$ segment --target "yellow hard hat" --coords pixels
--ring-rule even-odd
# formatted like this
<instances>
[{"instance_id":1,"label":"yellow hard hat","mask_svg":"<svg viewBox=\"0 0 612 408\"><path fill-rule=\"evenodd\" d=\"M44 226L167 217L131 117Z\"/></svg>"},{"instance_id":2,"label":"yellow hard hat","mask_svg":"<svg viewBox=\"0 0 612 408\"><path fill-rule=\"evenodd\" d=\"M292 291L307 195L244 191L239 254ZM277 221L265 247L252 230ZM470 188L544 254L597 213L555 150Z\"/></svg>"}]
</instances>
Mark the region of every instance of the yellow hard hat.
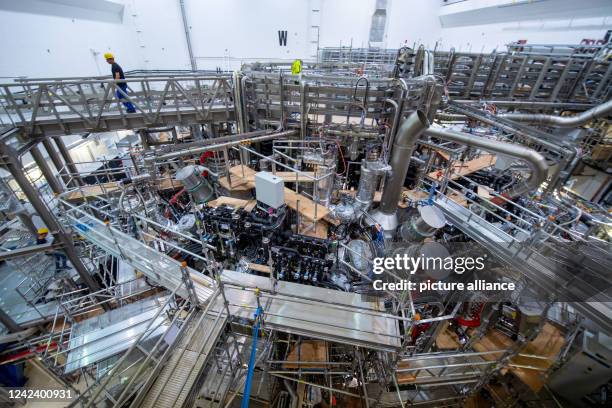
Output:
<instances>
[{"instance_id":1,"label":"yellow hard hat","mask_svg":"<svg viewBox=\"0 0 612 408\"><path fill-rule=\"evenodd\" d=\"M44 228L39 228L38 230L38 234L48 234L49 230L47 228L43 227Z\"/></svg>"},{"instance_id":2,"label":"yellow hard hat","mask_svg":"<svg viewBox=\"0 0 612 408\"><path fill-rule=\"evenodd\" d=\"M104 53L104 58L107 59L114 59L114 55L112 53L108 52L106 53Z\"/></svg>"}]
</instances>

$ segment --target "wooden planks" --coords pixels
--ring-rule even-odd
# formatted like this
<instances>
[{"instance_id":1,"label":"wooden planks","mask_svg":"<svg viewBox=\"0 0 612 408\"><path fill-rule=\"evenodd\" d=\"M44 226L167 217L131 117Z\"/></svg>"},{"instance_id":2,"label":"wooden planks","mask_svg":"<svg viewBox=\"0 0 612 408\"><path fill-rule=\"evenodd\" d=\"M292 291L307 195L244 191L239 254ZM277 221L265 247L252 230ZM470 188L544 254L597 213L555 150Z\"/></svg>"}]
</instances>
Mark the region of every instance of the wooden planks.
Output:
<instances>
[{"instance_id":1,"label":"wooden planks","mask_svg":"<svg viewBox=\"0 0 612 408\"><path fill-rule=\"evenodd\" d=\"M254 271L270 274L272 272L272 268L270 266L266 265L257 264L253 263L248 263L248 268Z\"/></svg>"},{"instance_id":2,"label":"wooden planks","mask_svg":"<svg viewBox=\"0 0 612 408\"><path fill-rule=\"evenodd\" d=\"M320 204L315 206L315 202L309 198L290 189L285 186L285 202L287 206L298 212L304 217L312 221L318 221L330 213L328 208ZM237 180L242 179L242 183L251 188L255 187L254 179L256 172L252 169L245 166L235 166L229 169L232 176L232 186L235 178Z\"/></svg>"},{"instance_id":3,"label":"wooden planks","mask_svg":"<svg viewBox=\"0 0 612 408\"><path fill-rule=\"evenodd\" d=\"M254 187L256 171L248 167L244 166L237 165L230 168L230 175L235 176L242 180L242 182L253 183ZM314 177L314 172L303 172L300 174L293 172L280 172L276 171L275 176L282 178L286 182L314 182L310 177Z\"/></svg>"},{"instance_id":4,"label":"wooden planks","mask_svg":"<svg viewBox=\"0 0 612 408\"><path fill-rule=\"evenodd\" d=\"M64 198L68 201L73 201L96 197L114 193L120 192L121 190L116 182L108 182L106 183L101 183L94 185L86 185L67 194ZM158 181L158 190L163 191L176 189L182 187L181 183L169 177L166 177Z\"/></svg>"},{"instance_id":5,"label":"wooden planks","mask_svg":"<svg viewBox=\"0 0 612 408\"><path fill-rule=\"evenodd\" d=\"M465 176L473 173L477 171L491 166L495 164L496 159L496 155L485 154L477 158L463 163L455 163L452 168L451 179L454 180L458 179L461 176ZM428 174L428 178L429 177L435 180L440 180L445 172L443 171L435 171Z\"/></svg>"},{"instance_id":6,"label":"wooden planks","mask_svg":"<svg viewBox=\"0 0 612 408\"><path fill-rule=\"evenodd\" d=\"M518 377L521 381L531 388L534 392L538 392L544 385L546 380L542 375L544 371L551 367L554 362L556 357L565 343L565 339L561 332L554 326L546 322L537 337L522 348L520 353L540 356L548 359L522 356L515 356L510 360L510 364L529 366L538 368L542 370L527 369L516 367L509 367L508 370ZM513 346L513 341L502 333L496 330L491 330L484 337L474 344L474 350L479 352L484 351L508 349ZM486 360L494 360L500 357L498 354L481 356Z\"/></svg>"},{"instance_id":7,"label":"wooden planks","mask_svg":"<svg viewBox=\"0 0 612 408\"><path fill-rule=\"evenodd\" d=\"M413 383L416 379L416 375L417 371L405 371L396 373L396 378L398 385L408 384L409 383ZM405 361L400 361L397 366L398 369L407 369L411 368L410 363Z\"/></svg>"},{"instance_id":8,"label":"wooden planks","mask_svg":"<svg viewBox=\"0 0 612 408\"><path fill-rule=\"evenodd\" d=\"M320 220L316 222L314 227L312 227L312 221L308 221L305 223L301 223L299 232L300 234L316 238L326 239L328 235L328 227L327 218L324 220Z\"/></svg>"},{"instance_id":9,"label":"wooden planks","mask_svg":"<svg viewBox=\"0 0 612 408\"><path fill-rule=\"evenodd\" d=\"M218 183L225 189L228 191L239 192L249 191L254 188L254 184L252 185L246 180L242 178L234 176L235 177L231 177L231 187L228 181L226 176L218 178Z\"/></svg>"},{"instance_id":10,"label":"wooden planks","mask_svg":"<svg viewBox=\"0 0 612 408\"><path fill-rule=\"evenodd\" d=\"M211 207L218 207L225 204L229 205L235 208L243 208L247 211L251 211L256 205L256 200L247 200L230 197L224 196L220 196L215 199L208 202L207 205Z\"/></svg>"},{"instance_id":11,"label":"wooden planks","mask_svg":"<svg viewBox=\"0 0 612 408\"><path fill-rule=\"evenodd\" d=\"M461 343L460 343L456 333L449 329L448 328L448 320L441 323L444 327L437 336L435 340L437 349L442 351L447 350L455 350L461 347Z\"/></svg>"},{"instance_id":12,"label":"wooden planks","mask_svg":"<svg viewBox=\"0 0 612 408\"><path fill-rule=\"evenodd\" d=\"M542 359L520 356L514 357L511 362L518 365L523 365L541 368L542 370L546 370L550 368L556 359L560 351L565 344L565 338L557 328L549 323L545 323L537 337L533 340L526 344L521 353L540 356L548 358L549 359ZM510 370L536 393L544 386L546 379L540 374L544 373L536 370L514 367Z\"/></svg>"},{"instance_id":13,"label":"wooden planks","mask_svg":"<svg viewBox=\"0 0 612 408\"><path fill-rule=\"evenodd\" d=\"M316 205L311 199L288 188L285 188L285 203L291 208L310 220L317 221L324 218L325 216L329 214L329 209L321 204Z\"/></svg>"},{"instance_id":14,"label":"wooden planks","mask_svg":"<svg viewBox=\"0 0 612 408\"><path fill-rule=\"evenodd\" d=\"M292 345L291 350L288 355L285 363L283 363L283 368L287 369L322 368L326 368L326 364L328 353L327 344L325 341L315 340L306 340Z\"/></svg>"}]
</instances>

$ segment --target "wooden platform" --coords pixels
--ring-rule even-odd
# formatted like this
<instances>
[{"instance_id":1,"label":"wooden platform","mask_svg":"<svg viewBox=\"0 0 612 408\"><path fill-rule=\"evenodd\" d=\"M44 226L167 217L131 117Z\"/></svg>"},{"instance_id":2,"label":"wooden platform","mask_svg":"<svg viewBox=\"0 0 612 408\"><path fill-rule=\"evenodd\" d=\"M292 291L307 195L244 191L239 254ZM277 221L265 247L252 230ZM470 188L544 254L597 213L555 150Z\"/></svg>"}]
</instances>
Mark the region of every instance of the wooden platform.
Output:
<instances>
[{"instance_id":1,"label":"wooden platform","mask_svg":"<svg viewBox=\"0 0 612 408\"><path fill-rule=\"evenodd\" d=\"M109 182L93 185L86 185L67 194L64 198L68 201L74 201L106 195L120 192L121 190L116 182ZM165 178L158 180L158 191L167 191L177 189L183 187L180 182L169 177L165 177Z\"/></svg>"},{"instance_id":2,"label":"wooden platform","mask_svg":"<svg viewBox=\"0 0 612 408\"><path fill-rule=\"evenodd\" d=\"M417 371L407 371L401 372L396 373L396 378L398 385L402 385L412 383L416 380L416 375ZM404 361L400 361L397 366L398 369L406 369L411 368L409 362Z\"/></svg>"},{"instance_id":3,"label":"wooden platform","mask_svg":"<svg viewBox=\"0 0 612 408\"><path fill-rule=\"evenodd\" d=\"M485 154L473 160L461 163L454 163L451 174L451 179L454 180L458 179L462 176L466 176L475 172L489 167L495 164L496 160L496 156L489 154ZM428 178L429 177L435 180L439 180L443 177L438 174L440 173L444 173L444 171L435 171L428 174Z\"/></svg>"},{"instance_id":4,"label":"wooden platform","mask_svg":"<svg viewBox=\"0 0 612 408\"><path fill-rule=\"evenodd\" d=\"M322 362L328 361L328 349L326 341L314 340L307 340L297 344L293 344L285 362L283 365L283 369L312 368L325 368L328 366Z\"/></svg>"},{"instance_id":5,"label":"wooden platform","mask_svg":"<svg viewBox=\"0 0 612 408\"><path fill-rule=\"evenodd\" d=\"M257 264L253 263L248 263L248 268L252 270L253 271L270 274L272 272L272 268L270 266L266 265Z\"/></svg>"},{"instance_id":6,"label":"wooden platform","mask_svg":"<svg viewBox=\"0 0 612 408\"><path fill-rule=\"evenodd\" d=\"M530 366L539 368L543 370L550 368L559 352L565 343L565 338L557 328L549 323L545 323L542 329L536 338L524 346L519 353L535 355L548 358L548 359L517 356L510 360L511 364ZM479 352L484 351L508 349L513 346L513 341L502 333L496 330L492 330L480 340L474 344L474 350ZM544 371L514 367L510 367L507 369L515 375L535 392L538 392L544 385L546 380L543 376ZM486 360L493 360L499 358L498 354L481 356Z\"/></svg>"},{"instance_id":7,"label":"wooden platform","mask_svg":"<svg viewBox=\"0 0 612 408\"><path fill-rule=\"evenodd\" d=\"M289 207L298 212L304 217L312 221L318 221L324 218L329 213L329 209L322 205L318 205L315 212L315 203L309 198L301 194L296 193L294 190L285 187L285 202ZM237 185L246 186L250 188L255 188L255 183L254 179L256 172L254 170L245 166L235 166L229 169L232 177L232 187L235 179L238 183Z\"/></svg>"},{"instance_id":8,"label":"wooden platform","mask_svg":"<svg viewBox=\"0 0 612 408\"><path fill-rule=\"evenodd\" d=\"M243 208L247 211L251 211L256 205L256 200L247 200L230 197L224 196L220 196L213 200L207 202L207 205L215 208L222 205L226 204L231 206L235 208Z\"/></svg>"},{"instance_id":9,"label":"wooden platform","mask_svg":"<svg viewBox=\"0 0 612 408\"><path fill-rule=\"evenodd\" d=\"M231 187L226 177L219 177L219 184L228 191L245 191L254 188L255 184L255 171L245 166L244 177L241 166L234 166L230 168ZM282 178L285 183L293 183L297 182L304 183L312 183L315 175L314 172L303 172L299 174L295 172L284 172L276 171L275 176Z\"/></svg>"},{"instance_id":10,"label":"wooden platform","mask_svg":"<svg viewBox=\"0 0 612 408\"><path fill-rule=\"evenodd\" d=\"M461 344L458 337L454 331L448 329L448 320L441 323L445 326L440 332L435 341L437 349L443 351L452 350L456 350L461 347Z\"/></svg>"},{"instance_id":11,"label":"wooden platform","mask_svg":"<svg viewBox=\"0 0 612 408\"><path fill-rule=\"evenodd\" d=\"M218 178L218 183L226 190L230 192L240 192L249 191L254 188L254 184L250 183L246 180L239 177L231 177L231 187L228 181L226 176Z\"/></svg>"},{"instance_id":12,"label":"wooden platform","mask_svg":"<svg viewBox=\"0 0 612 408\"><path fill-rule=\"evenodd\" d=\"M326 239L328 235L328 224L327 219L330 217L327 217L323 220L317 221L314 228L312 226L312 221L303 222L301 223L299 232L300 234L316 238Z\"/></svg>"}]
</instances>

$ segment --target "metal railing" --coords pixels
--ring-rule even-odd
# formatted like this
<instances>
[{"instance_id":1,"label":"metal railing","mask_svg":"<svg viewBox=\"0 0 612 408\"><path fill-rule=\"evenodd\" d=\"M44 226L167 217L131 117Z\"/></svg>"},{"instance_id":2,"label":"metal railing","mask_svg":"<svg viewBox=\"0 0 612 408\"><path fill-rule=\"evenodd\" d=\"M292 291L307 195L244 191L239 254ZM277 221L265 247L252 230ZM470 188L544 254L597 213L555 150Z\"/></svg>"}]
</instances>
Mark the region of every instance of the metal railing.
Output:
<instances>
[{"instance_id":1,"label":"metal railing","mask_svg":"<svg viewBox=\"0 0 612 408\"><path fill-rule=\"evenodd\" d=\"M45 80L28 79L15 83L0 84L0 102L13 125L22 128L26 135L55 134L66 134L93 131L99 132L117 129L164 125L169 119L172 124L187 122L202 122L221 118L217 114L228 120L233 116L233 103L231 99L231 85L227 75L194 75L192 76L176 76L130 78L120 81L83 78Z\"/></svg>"}]
</instances>

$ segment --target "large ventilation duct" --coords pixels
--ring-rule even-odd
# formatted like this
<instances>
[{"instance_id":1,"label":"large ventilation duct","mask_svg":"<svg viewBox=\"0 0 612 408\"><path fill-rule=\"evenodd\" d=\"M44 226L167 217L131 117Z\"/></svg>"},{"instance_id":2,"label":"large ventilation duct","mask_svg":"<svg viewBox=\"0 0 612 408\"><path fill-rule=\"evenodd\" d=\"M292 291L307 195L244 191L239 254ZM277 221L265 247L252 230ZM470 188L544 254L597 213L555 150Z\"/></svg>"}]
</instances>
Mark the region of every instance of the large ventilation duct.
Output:
<instances>
[{"instance_id":1,"label":"large ventilation duct","mask_svg":"<svg viewBox=\"0 0 612 408\"><path fill-rule=\"evenodd\" d=\"M612 100L611 100L572 117L564 117L552 115L540 114L531 114L513 113L499 114L498 117L520 122L526 122L538 125L551 126L555 127L568 128L578 127L583 125L594 119L603 117L612 114Z\"/></svg>"},{"instance_id":2,"label":"large ventilation duct","mask_svg":"<svg viewBox=\"0 0 612 408\"><path fill-rule=\"evenodd\" d=\"M372 214L372 218L381 225L383 229L388 231L396 229L398 225L397 214L397 208L405 178L408 170L413 150L417 140L424 131L429 127L429 122L425 114L421 111L414 111L402 124L399 129L394 142L390 160L391 174L387 179L382 195L380 207Z\"/></svg>"},{"instance_id":3,"label":"large ventilation duct","mask_svg":"<svg viewBox=\"0 0 612 408\"><path fill-rule=\"evenodd\" d=\"M528 192L536 190L546 179L548 175L548 165L544 157L534 150L520 145L497 141L446 129L434 128L430 128L425 131L426 136L433 137L479 148L490 152L502 154L523 160L531 169L531 173L528 178L516 184L504 193L511 197L515 197Z\"/></svg>"}]
</instances>

